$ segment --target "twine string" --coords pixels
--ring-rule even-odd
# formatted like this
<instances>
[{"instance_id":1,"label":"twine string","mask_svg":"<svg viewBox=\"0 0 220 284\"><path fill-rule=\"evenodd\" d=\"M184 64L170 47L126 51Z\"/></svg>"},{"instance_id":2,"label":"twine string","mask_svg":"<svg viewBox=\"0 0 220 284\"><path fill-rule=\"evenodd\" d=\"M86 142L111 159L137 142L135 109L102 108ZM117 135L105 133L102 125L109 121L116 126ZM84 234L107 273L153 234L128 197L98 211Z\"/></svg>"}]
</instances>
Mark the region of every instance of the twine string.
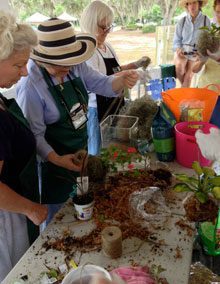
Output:
<instances>
[{"instance_id":1,"label":"twine string","mask_svg":"<svg viewBox=\"0 0 220 284\"><path fill-rule=\"evenodd\" d=\"M122 233L120 229L116 226L110 226L103 229L103 230L101 234L102 242L102 248L105 255L113 259L116 258L120 257L122 254Z\"/></svg>"}]
</instances>

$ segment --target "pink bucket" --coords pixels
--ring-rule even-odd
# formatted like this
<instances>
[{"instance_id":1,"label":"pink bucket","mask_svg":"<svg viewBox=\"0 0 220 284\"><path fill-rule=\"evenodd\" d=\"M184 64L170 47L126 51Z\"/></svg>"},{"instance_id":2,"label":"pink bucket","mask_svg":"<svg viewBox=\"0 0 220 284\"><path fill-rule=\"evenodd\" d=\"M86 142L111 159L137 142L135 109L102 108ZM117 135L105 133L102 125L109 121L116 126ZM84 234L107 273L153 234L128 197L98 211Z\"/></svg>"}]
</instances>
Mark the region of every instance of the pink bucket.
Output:
<instances>
[{"instance_id":1,"label":"pink bucket","mask_svg":"<svg viewBox=\"0 0 220 284\"><path fill-rule=\"evenodd\" d=\"M200 165L203 166L209 166L211 163L211 161L203 157L199 148L196 142L195 133L198 129L200 129L205 133L209 133L209 129L213 127L216 128L216 126L211 124L207 122L180 122L175 125L176 149L176 159L178 163L185 167L190 168L192 167L192 163L195 161L199 161Z\"/></svg>"}]
</instances>

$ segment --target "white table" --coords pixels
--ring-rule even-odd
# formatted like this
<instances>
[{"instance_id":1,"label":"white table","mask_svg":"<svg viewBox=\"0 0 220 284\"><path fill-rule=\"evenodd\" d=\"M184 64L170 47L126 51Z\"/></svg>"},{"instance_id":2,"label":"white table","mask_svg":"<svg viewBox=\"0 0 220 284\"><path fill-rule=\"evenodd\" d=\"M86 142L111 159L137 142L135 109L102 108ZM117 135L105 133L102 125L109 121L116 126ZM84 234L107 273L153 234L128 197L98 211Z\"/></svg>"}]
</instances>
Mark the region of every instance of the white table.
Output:
<instances>
[{"instance_id":1,"label":"white table","mask_svg":"<svg viewBox=\"0 0 220 284\"><path fill-rule=\"evenodd\" d=\"M123 241L123 253L120 258L113 260L103 255L102 251L94 251L86 253L75 252L73 258L76 264L81 265L87 263L91 263L102 266L109 270L124 265L130 265L134 264L151 266L153 264L160 265L167 270L161 274L165 276L170 284L187 284L190 269L192 249L194 236L188 236L186 231L179 228L175 225L176 221L181 220L184 213L181 201L176 204L171 206L172 214L166 225L166 229L155 231L156 240L148 241L142 241L136 238L128 239ZM48 271L44 264L52 268L57 268L64 263L65 256L63 252L42 249L42 245L48 238L62 236L64 230L70 230L75 236L80 236L91 230L94 226L92 221L87 222L83 221L76 221L74 217L74 210L69 201L60 212L66 214L61 221L55 219L51 223L20 260L8 275L2 283L5 284L12 284L17 279L24 275L28 275L28 281L24 283L34 284L39 283L38 280L41 273ZM179 172L192 173L190 169L183 168L175 163L168 163L172 171ZM164 245L157 246L158 240L164 240ZM189 224L193 227L194 224ZM179 200L180 195L177 196Z\"/></svg>"}]
</instances>

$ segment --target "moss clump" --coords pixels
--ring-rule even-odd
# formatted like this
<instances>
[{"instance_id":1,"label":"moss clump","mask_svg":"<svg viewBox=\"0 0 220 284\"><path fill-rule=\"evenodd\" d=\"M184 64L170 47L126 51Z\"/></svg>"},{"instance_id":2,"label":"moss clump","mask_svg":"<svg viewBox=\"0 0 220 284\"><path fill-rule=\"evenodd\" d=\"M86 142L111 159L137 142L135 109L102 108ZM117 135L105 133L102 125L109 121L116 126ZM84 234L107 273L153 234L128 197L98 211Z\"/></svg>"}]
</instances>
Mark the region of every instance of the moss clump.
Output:
<instances>
[{"instance_id":1,"label":"moss clump","mask_svg":"<svg viewBox=\"0 0 220 284\"><path fill-rule=\"evenodd\" d=\"M135 116L139 118L138 123L138 128L136 136L137 139L150 139L151 137L151 128L153 119L157 111L158 107L155 101L154 101L148 96L144 96L140 98L130 102L129 104L125 106L121 109L120 114L121 115ZM121 127L125 127L127 126L122 125L122 121L119 120L117 126Z\"/></svg>"},{"instance_id":2,"label":"moss clump","mask_svg":"<svg viewBox=\"0 0 220 284\"><path fill-rule=\"evenodd\" d=\"M92 156L91 154L88 158L87 167L87 174L89 177L89 181L94 182L100 182L104 181L105 177L107 173L107 170L101 158L102 157L96 156Z\"/></svg>"},{"instance_id":3,"label":"moss clump","mask_svg":"<svg viewBox=\"0 0 220 284\"><path fill-rule=\"evenodd\" d=\"M197 48L198 52L204 56L208 56L207 51L207 49L211 51L213 53L217 51L219 49L220 45L220 31L213 23L212 26L210 28L204 27L200 33L199 38L198 36Z\"/></svg>"}]
</instances>

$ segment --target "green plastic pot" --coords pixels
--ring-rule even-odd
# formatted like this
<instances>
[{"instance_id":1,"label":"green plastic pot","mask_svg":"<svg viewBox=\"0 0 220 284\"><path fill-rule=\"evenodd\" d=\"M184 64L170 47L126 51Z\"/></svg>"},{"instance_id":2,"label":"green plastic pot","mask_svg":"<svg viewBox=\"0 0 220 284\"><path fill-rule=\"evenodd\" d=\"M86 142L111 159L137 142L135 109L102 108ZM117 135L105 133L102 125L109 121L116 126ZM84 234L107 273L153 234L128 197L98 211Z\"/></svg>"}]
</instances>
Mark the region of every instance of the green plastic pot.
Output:
<instances>
[{"instance_id":1,"label":"green plastic pot","mask_svg":"<svg viewBox=\"0 0 220 284\"><path fill-rule=\"evenodd\" d=\"M204 222L200 224L198 232L199 232L199 235L202 241L203 247L206 253L209 255L215 256L220 255L220 243L218 244L217 245L216 234L217 226L211 222Z\"/></svg>"}]
</instances>

